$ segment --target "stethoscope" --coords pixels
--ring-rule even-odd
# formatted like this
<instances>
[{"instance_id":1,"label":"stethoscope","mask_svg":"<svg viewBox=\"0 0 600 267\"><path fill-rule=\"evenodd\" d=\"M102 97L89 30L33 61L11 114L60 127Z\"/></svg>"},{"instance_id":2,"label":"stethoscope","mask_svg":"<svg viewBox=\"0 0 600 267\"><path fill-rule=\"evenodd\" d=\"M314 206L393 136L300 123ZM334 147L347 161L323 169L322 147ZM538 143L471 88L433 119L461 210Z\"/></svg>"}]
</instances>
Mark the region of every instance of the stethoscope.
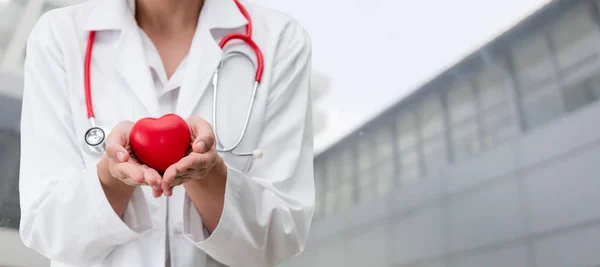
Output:
<instances>
[{"instance_id":1,"label":"stethoscope","mask_svg":"<svg viewBox=\"0 0 600 267\"><path fill-rule=\"evenodd\" d=\"M234 0L237 6L248 22L245 29L246 34L234 33L225 36L218 45L222 50L228 42L236 39L242 41L251 47L257 58L255 80L250 100L243 127L235 143L231 146L227 147L223 146L218 136L217 124L217 103L218 79L220 70L222 66L224 57L219 64L212 78L213 92L213 106L212 111L213 127L217 149L218 152L229 153L236 156L252 156L256 158L261 158L263 154L261 150L257 149L251 152L236 152L234 151L241 143L246 133L253 108L257 90L260 84L262 78L264 66L264 61L262 52L258 46L252 39L252 23L249 14L242 4L238 0ZM90 68L92 51L96 32L92 30L89 34L84 65L84 83L87 114L91 126L85 133L84 139L86 144L86 152L92 155L99 155L105 152L106 148L106 141L108 130L96 125L95 115L93 110L91 93ZM250 57L239 52L235 54L240 54L251 61Z\"/></svg>"}]
</instances>

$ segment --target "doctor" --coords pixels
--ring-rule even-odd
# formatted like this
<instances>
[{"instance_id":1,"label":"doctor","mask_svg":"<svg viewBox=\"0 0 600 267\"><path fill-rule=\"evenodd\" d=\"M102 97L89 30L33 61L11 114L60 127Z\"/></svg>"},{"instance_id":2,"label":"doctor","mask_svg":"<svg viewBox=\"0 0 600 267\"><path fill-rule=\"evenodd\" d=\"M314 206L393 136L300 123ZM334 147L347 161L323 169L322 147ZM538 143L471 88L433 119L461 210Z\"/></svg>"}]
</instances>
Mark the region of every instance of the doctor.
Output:
<instances>
[{"instance_id":1,"label":"doctor","mask_svg":"<svg viewBox=\"0 0 600 267\"><path fill-rule=\"evenodd\" d=\"M53 266L125 266L129 267L178 266L273 266L301 252L305 245L314 208L311 108L309 90L311 47L309 37L297 22L285 15L244 1L226 0L90 0L81 4L51 11L42 16L32 32L27 46L21 132L21 151L20 188L21 212L20 234L25 245L50 258ZM186 119L192 135L189 154L160 175L157 171L136 162L129 148L128 135L133 122L145 117L157 117L172 112ZM251 24L253 38L264 56L264 72L256 94L248 125L243 127L259 58L248 44L233 40L221 49L219 41L231 33L245 34ZM105 153L96 154L87 153L83 138L90 125L86 112L90 98L93 103L95 123L109 130ZM220 142L224 148L236 142L245 127L246 132L236 151L262 150L263 158L247 157L216 151ZM87 76L84 70L90 32L96 32ZM214 106L212 77L221 62L218 97ZM86 96L85 76L90 78L90 97ZM213 119L213 106L218 117L218 126Z\"/></svg>"}]
</instances>

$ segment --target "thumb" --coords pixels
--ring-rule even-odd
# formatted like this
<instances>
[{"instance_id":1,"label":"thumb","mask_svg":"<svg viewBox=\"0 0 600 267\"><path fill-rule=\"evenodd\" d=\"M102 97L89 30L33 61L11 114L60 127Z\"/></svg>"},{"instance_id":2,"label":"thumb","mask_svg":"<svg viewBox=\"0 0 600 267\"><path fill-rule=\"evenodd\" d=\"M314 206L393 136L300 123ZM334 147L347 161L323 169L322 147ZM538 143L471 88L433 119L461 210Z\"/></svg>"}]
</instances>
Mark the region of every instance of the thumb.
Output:
<instances>
[{"instance_id":1,"label":"thumb","mask_svg":"<svg viewBox=\"0 0 600 267\"><path fill-rule=\"evenodd\" d=\"M126 162L128 161L130 157L128 151L123 147L119 145L109 144L107 147L106 153L109 158L118 162Z\"/></svg>"},{"instance_id":2,"label":"thumb","mask_svg":"<svg viewBox=\"0 0 600 267\"><path fill-rule=\"evenodd\" d=\"M127 162L129 159L129 153L126 151L120 150L115 153L115 160L119 162Z\"/></svg>"},{"instance_id":3,"label":"thumb","mask_svg":"<svg viewBox=\"0 0 600 267\"><path fill-rule=\"evenodd\" d=\"M191 131L196 138L194 140L192 146L193 151L197 153L204 153L209 150L215 143L215 139L212 127L207 121L201 118L196 116L191 116L187 121Z\"/></svg>"},{"instance_id":4,"label":"thumb","mask_svg":"<svg viewBox=\"0 0 600 267\"><path fill-rule=\"evenodd\" d=\"M107 142L106 144L107 148L106 153L108 157L118 162L125 162L129 160L129 153L125 147L128 143L129 137L129 132L131 128L131 122L121 122L113 129L107 138Z\"/></svg>"}]
</instances>

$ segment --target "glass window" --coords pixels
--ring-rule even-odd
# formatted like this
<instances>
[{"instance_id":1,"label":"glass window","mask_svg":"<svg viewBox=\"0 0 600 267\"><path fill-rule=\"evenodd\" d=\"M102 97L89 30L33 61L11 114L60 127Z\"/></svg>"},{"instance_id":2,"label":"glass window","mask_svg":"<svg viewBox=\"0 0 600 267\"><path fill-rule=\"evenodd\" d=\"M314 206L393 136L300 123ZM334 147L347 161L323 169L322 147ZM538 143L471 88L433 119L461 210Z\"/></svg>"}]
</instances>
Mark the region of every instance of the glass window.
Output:
<instances>
[{"instance_id":1,"label":"glass window","mask_svg":"<svg viewBox=\"0 0 600 267\"><path fill-rule=\"evenodd\" d=\"M448 91L448 105L450 122L450 126L454 158L456 161L460 161L471 156L480 150L479 139L476 116L475 118L476 110L473 88L466 82L456 83L456 85Z\"/></svg>"},{"instance_id":2,"label":"glass window","mask_svg":"<svg viewBox=\"0 0 600 267\"><path fill-rule=\"evenodd\" d=\"M574 85L570 85L565 87L564 95L565 99L565 104L568 111L572 111L591 103L597 100L599 96L600 78L600 72L597 71L594 76Z\"/></svg>"},{"instance_id":3,"label":"glass window","mask_svg":"<svg viewBox=\"0 0 600 267\"><path fill-rule=\"evenodd\" d=\"M508 98L506 92L510 85L509 77L505 69L503 64L495 63L488 66L476 75L476 82L479 92L479 96L482 109L486 109L494 106Z\"/></svg>"},{"instance_id":4,"label":"glass window","mask_svg":"<svg viewBox=\"0 0 600 267\"><path fill-rule=\"evenodd\" d=\"M375 141L377 144L377 158L380 162L387 160L392 159L393 149L394 149L393 144L393 140L391 128L388 125L384 125L377 129L376 139Z\"/></svg>"},{"instance_id":5,"label":"glass window","mask_svg":"<svg viewBox=\"0 0 600 267\"><path fill-rule=\"evenodd\" d=\"M559 92L553 78L554 72L552 68L550 55L547 43L543 37L543 35L538 33L533 35L521 43L514 49L513 58L515 65L515 69L519 84L519 92L521 99L521 103L524 114L526 127L532 129L544 124L560 116L561 112L561 99L557 92Z\"/></svg>"},{"instance_id":6,"label":"glass window","mask_svg":"<svg viewBox=\"0 0 600 267\"><path fill-rule=\"evenodd\" d=\"M588 8L589 5L581 4L570 10L559 19L552 29L551 39L555 47L557 60L561 70L565 70L583 61L588 58L597 54L600 43L599 38L598 29L593 20L591 11Z\"/></svg>"},{"instance_id":7,"label":"glass window","mask_svg":"<svg viewBox=\"0 0 600 267\"><path fill-rule=\"evenodd\" d=\"M522 97L521 101L522 103L526 126L529 130L545 124L560 116L561 113L560 108L560 101L556 93L557 91L556 85L546 85L541 89Z\"/></svg>"},{"instance_id":8,"label":"glass window","mask_svg":"<svg viewBox=\"0 0 600 267\"><path fill-rule=\"evenodd\" d=\"M477 124L475 118L471 118L471 119L458 124L454 124L451 126L452 132L452 142L454 155L454 159L457 163L461 161L472 156L480 150L480 145L477 127Z\"/></svg>"},{"instance_id":9,"label":"glass window","mask_svg":"<svg viewBox=\"0 0 600 267\"><path fill-rule=\"evenodd\" d=\"M340 183L340 173L341 175L339 164L339 159L337 154L335 153L331 153L333 154L329 154L326 160L326 174L327 190L330 191L335 191L335 189Z\"/></svg>"},{"instance_id":10,"label":"glass window","mask_svg":"<svg viewBox=\"0 0 600 267\"><path fill-rule=\"evenodd\" d=\"M361 201L368 200L372 199L377 193L377 183L373 182L372 175L371 173L365 172L359 179L359 194Z\"/></svg>"},{"instance_id":11,"label":"glass window","mask_svg":"<svg viewBox=\"0 0 600 267\"><path fill-rule=\"evenodd\" d=\"M378 194L383 194L387 192L387 190L381 190L384 188L390 189L390 187L393 183L394 179L394 154L393 156L394 149L392 131L391 127L388 125L383 125L377 129L376 139L377 147L377 163L373 167L376 171L378 176L377 181L379 187Z\"/></svg>"},{"instance_id":12,"label":"glass window","mask_svg":"<svg viewBox=\"0 0 600 267\"><path fill-rule=\"evenodd\" d=\"M424 99L418 110L419 114L419 122L421 127L422 137L423 161L425 173L432 173L445 164L447 159L443 131L443 122L441 101L438 94L433 94Z\"/></svg>"},{"instance_id":13,"label":"glass window","mask_svg":"<svg viewBox=\"0 0 600 267\"><path fill-rule=\"evenodd\" d=\"M420 169L418 152L416 146L409 149L401 150L400 157L400 175L399 175L401 183L402 184L413 181L420 176Z\"/></svg>"},{"instance_id":14,"label":"glass window","mask_svg":"<svg viewBox=\"0 0 600 267\"><path fill-rule=\"evenodd\" d=\"M440 100L438 94L434 94L424 99L422 103L419 108L419 117L422 134L423 138L427 138L441 134L443 129L442 109Z\"/></svg>"},{"instance_id":15,"label":"glass window","mask_svg":"<svg viewBox=\"0 0 600 267\"><path fill-rule=\"evenodd\" d=\"M565 88L565 104L568 110L570 111L574 110L591 102L592 100L591 90L589 88L586 82L571 86Z\"/></svg>"},{"instance_id":16,"label":"glass window","mask_svg":"<svg viewBox=\"0 0 600 267\"><path fill-rule=\"evenodd\" d=\"M339 151L341 151L340 156L340 165L339 165L341 177L344 183L352 184L352 182L353 178L356 173L354 168L355 166L355 156L352 152L352 149L346 145L343 145L343 148Z\"/></svg>"},{"instance_id":17,"label":"glass window","mask_svg":"<svg viewBox=\"0 0 600 267\"><path fill-rule=\"evenodd\" d=\"M482 110L480 111L482 123L482 146L491 147L510 138L518 133L518 127L513 117L512 108L509 104L508 90L510 90L511 82L507 72L503 63L498 61L484 68L477 76L476 79L479 92L481 106Z\"/></svg>"},{"instance_id":18,"label":"glass window","mask_svg":"<svg viewBox=\"0 0 600 267\"><path fill-rule=\"evenodd\" d=\"M398 117L397 125L398 143L400 149L407 149L416 146L418 138L418 131L416 123L415 114L411 111L403 111Z\"/></svg>"},{"instance_id":19,"label":"glass window","mask_svg":"<svg viewBox=\"0 0 600 267\"><path fill-rule=\"evenodd\" d=\"M340 179L339 200L341 209L345 209L353 206L354 202L354 178L356 174L355 169L355 156L352 152L352 147L344 146L340 151L339 158L340 156L340 162L339 166L341 177L340 175Z\"/></svg>"},{"instance_id":20,"label":"glass window","mask_svg":"<svg viewBox=\"0 0 600 267\"><path fill-rule=\"evenodd\" d=\"M338 202L337 198L337 194L328 190L326 193L325 204L325 212L326 216L334 215L334 214L338 213L337 202Z\"/></svg>"},{"instance_id":21,"label":"glass window","mask_svg":"<svg viewBox=\"0 0 600 267\"><path fill-rule=\"evenodd\" d=\"M483 136L482 141L484 146L491 147L505 141L518 134L518 127L513 114L508 103L503 103L495 108L486 110L483 117L482 116Z\"/></svg>"},{"instance_id":22,"label":"glass window","mask_svg":"<svg viewBox=\"0 0 600 267\"><path fill-rule=\"evenodd\" d=\"M359 161L358 165L359 169L359 195L362 200L372 199L377 193L378 171L375 164L376 163L377 155L375 149L377 144L376 141L376 135L370 132L362 132L360 136L358 149L359 153Z\"/></svg>"},{"instance_id":23,"label":"glass window","mask_svg":"<svg viewBox=\"0 0 600 267\"><path fill-rule=\"evenodd\" d=\"M397 124L398 143L399 165L399 176L401 184L412 181L420 176L420 170L418 152L418 130L415 113L410 110L404 110L399 114Z\"/></svg>"},{"instance_id":24,"label":"glass window","mask_svg":"<svg viewBox=\"0 0 600 267\"><path fill-rule=\"evenodd\" d=\"M441 134L440 136L423 141L423 158L425 170L425 173L430 174L435 174L440 169L445 166L447 162L447 158L445 144L445 140Z\"/></svg>"},{"instance_id":25,"label":"glass window","mask_svg":"<svg viewBox=\"0 0 600 267\"><path fill-rule=\"evenodd\" d=\"M326 205L326 214L330 215L335 214L338 210L338 200L339 190L341 185L340 180L339 160L336 153L331 153L324 159L325 165L326 180L325 178L326 186L325 199Z\"/></svg>"},{"instance_id":26,"label":"glass window","mask_svg":"<svg viewBox=\"0 0 600 267\"><path fill-rule=\"evenodd\" d=\"M466 82L460 82L450 89L448 93L448 103L450 122L452 124L458 123L464 120L469 119L473 117L476 111L475 105L473 88Z\"/></svg>"},{"instance_id":27,"label":"glass window","mask_svg":"<svg viewBox=\"0 0 600 267\"><path fill-rule=\"evenodd\" d=\"M353 198L354 200L353 193L353 189L352 185L348 183L349 184L345 184L340 188L339 193L340 191L338 198L340 211L346 210L352 207L353 207L354 203Z\"/></svg>"},{"instance_id":28,"label":"glass window","mask_svg":"<svg viewBox=\"0 0 600 267\"><path fill-rule=\"evenodd\" d=\"M387 164L382 164L379 168L380 180L379 178L378 185L378 195L384 195L386 194L393 188L394 184L394 168L393 161L389 161L389 163Z\"/></svg>"},{"instance_id":29,"label":"glass window","mask_svg":"<svg viewBox=\"0 0 600 267\"><path fill-rule=\"evenodd\" d=\"M514 47L512 56L517 77L518 80L524 93L530 90L535 89L534 85L548 81L552 78L553 72L549 48L543 34L539 33L535 33L530 35L527 39L523 40Z\"/></svg>"},{"instance_id":30,"label":"glass window","mask_svg":"<svg viewBox=\"0 0 600 267\"><path fill-rule=\"evenodd\" d=\"M327 169L327 206L328 214L332 214L346 209L353 206L354 202L354 196L353 192L354 186L353 180L355 173L353 167L353 154L351 153L351 149L346 147L344 149L336 151L329 155ZM364 172L363 180L370 183L371 175L368 167Z\"/></svg>"},{"instance_id":31,"label":"glass window","mask_svg":"<svg viewBox=\"0 0 600 267\"><path fill-rule=\"evenodd\" d=\"M375 141L372 135L361 133L359 141L358 154L359 154L358 158L359 160L358 164L359 168L359 173L367 170L372 166L373 162L376 157L374 149L375 147Z\"/></svg>"}]
</instances>

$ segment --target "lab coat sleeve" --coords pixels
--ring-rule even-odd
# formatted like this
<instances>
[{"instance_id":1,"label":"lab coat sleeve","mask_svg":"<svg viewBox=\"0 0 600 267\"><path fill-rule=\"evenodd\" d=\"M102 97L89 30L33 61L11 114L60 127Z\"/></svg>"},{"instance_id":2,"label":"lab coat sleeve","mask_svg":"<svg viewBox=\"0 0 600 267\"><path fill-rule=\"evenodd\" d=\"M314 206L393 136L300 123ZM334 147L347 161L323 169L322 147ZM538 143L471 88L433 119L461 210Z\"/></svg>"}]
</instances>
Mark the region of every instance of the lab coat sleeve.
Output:
<instances>
[{"instance_id":1,"label":"lab coat sleeve","mask_svg":"<svg viewBox=\"0 0 600 267\"><path fill-rule=\"evenodd\" d=\"M310 86L311 58L311 42L305 31L298 24L290 24L281 41L277 50L274 71L270 81L271 86L263 133L258 145L264 153L263 158L255 160L249 172L244 173L229 166L225 194L224 208L219 224L213 233L206 240L200 226L191 224L190 218L196 217L188 199L184 208L184 235L207 254L217 261L228 266L266 267L276 265L303 251L313 216L315 199L313 173L313 149Z\"/></svg>"},{"instance_id":2,"label":"lab coat sleeve","mask_svg":"<svg viewBox=\"0 0 600 267\"><path fill-rule=\"evenodd\" d=\"M96 164L85 165L78 143L83 138L75 133L64 63L60 46L53 36L54 27L49 16L50 12L43 16L35 26L28 41L24 73L24 89L21 124L21 157L19 190L21 210L20 235L24 244L51 260L77 266L91 266L99 263L117 246L134 240L143 232L150 229L148 212L143 201L143 192L137 189L128 206L126 215L132 223L126 223L114 212L105 195L98 178Z\"/></svg>"}]
</instances>

